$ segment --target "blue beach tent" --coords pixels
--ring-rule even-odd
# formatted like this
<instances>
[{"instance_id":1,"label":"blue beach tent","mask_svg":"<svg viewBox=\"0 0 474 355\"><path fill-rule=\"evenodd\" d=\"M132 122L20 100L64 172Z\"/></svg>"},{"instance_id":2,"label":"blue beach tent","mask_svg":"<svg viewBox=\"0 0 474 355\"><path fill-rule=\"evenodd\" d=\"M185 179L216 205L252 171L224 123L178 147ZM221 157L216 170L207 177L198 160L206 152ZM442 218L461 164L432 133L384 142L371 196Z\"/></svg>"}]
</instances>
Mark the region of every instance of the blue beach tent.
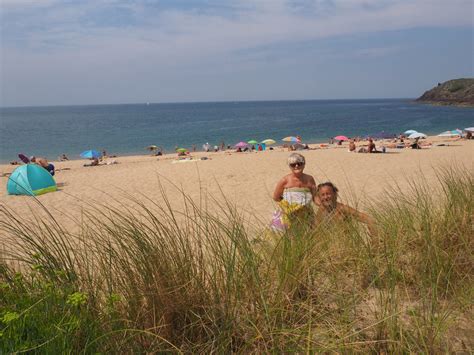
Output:
<instances>
[{"instance_id":1,"label":"blue beach tent","mask_svg":"<svg viewBox=\"0 0 474 355\"><path fill-rule=\"evenodd\" d=\"M7 192L11 195L27 195L34 196L58 190L55 180L47 170L36 164L26 164L15 169L10 176L7 183Z\"/></svg>"}]
</instances>

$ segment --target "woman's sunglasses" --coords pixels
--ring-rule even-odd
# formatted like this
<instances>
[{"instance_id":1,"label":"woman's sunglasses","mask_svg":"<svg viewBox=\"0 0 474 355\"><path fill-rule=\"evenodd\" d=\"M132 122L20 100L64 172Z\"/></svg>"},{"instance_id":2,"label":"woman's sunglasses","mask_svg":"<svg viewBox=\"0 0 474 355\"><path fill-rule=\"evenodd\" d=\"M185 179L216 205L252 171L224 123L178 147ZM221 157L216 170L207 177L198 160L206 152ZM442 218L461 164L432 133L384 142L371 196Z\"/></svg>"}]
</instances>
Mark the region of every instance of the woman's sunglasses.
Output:
<instances>
[{"instance_id":1,"label":"woman's sunglasses","mask_svg":"<svg viewBox=\"0 0 474 355\"><path fill-rule=\"evenodd\" d=\"M298 162L296 163L291 163L288 165L292 168L294 168L298 166L300 167L305 165L305 163Z\"/></svg>"}]
</instances>

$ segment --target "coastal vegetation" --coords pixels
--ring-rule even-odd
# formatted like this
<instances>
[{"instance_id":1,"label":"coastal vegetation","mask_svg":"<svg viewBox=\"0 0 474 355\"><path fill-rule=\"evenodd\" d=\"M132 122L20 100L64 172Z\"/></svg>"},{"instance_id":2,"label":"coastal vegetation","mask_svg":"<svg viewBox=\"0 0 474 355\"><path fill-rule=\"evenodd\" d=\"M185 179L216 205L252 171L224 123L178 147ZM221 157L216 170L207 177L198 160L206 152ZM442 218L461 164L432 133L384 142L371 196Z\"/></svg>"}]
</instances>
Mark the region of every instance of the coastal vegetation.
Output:
<instances>
[{"instance_id":1,"label":"coastal vegetation","mask_svg":"<svg viewBox=\"0 0 474 355\"><path fill-rule=\"evenodd\" d=\"M415 101L421 102L425 102L433 104L446 105L474 106L474 78L463 78L459 79L451 80L439 84L435 87L427 91Z\"/></svg>"},{"instance_id":2,"label":"coastal vegetation","mask_svg":"<svg viewBox=\"0 0 474 355\"><path fill-rule=\"evenodd\" d=\"M25 218L0 205L0 234L7 247L0 256L0 353L127 353L174 352L181 353L356 352L407 353L468 352L473 349L473 289L474 266L473 249L474 177L471 171L460 166L438 171L437 187L426 185L423 180L411 182L411 188L403 191L395 186L378 202L374 202L369 212L374 216L377 233L369 235L363 225L351 220L289 231L279 236L270 234L262 223L236 208L230 200L204 196L197 202L182 193L184 209L175 211L163 193L163 202L132 200L126 207L90 206L84 210L78 234L67 230L51 216ZM210 204L218 206L219 213L211 212Z\"/></svg>"}]
</instances>

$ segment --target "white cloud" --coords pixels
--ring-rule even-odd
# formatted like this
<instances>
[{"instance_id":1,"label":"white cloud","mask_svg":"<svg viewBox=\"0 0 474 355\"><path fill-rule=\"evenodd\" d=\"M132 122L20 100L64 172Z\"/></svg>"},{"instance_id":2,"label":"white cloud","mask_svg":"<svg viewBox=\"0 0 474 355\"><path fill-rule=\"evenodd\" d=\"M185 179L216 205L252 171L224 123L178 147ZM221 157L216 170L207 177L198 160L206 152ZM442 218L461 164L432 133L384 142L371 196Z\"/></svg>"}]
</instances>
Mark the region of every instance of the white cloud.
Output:
<instances>
[{"instance_id":1,"label":"white cloud","mask_svg":"<svg viewBox=\"0 0 474 355\"><path fill-rule=\"evenodd\" d=\"M61 82L73 82L87 87L88 82L110 83L111 90L117 80L141 81L145 83L149 78L155 82L165 78L180 77L198 70L209 72L219 70L229 73L229 68L244 67L249 64L263 66L270 60L267 48L340 36L427 27L442 27L473 26L471 0L305 0L240 0L225 6L220 2L206 2L209 6L200 10L195 8L161 7L159 2L136 1L132 2L87 0L67 3L53 0L0 0L2 8L2 69L4 81L15 87L11 90L20 92L29 80L53 83L59 87ZM398 47L375 45L353 52L359 56L379 57L399 51ZM292 57L302 55L291 51L282 51L278 60L281 64L295 62Z\"/></svg>"},{"instance_id":2,"label":"white cloud","mask_svg":"<svg viewBox=\"0 0 474 355\"><path fill-rule=\"evenodd\" d=\"M19 0L25 8L39 4L50 5L47 12L31 13L22 20L17 18L11 28L4 32L4 47L15 46L19 48L25 44L37 50L42 48L59 51L63 43L67 51L71 45L86 49L94 43L100 46L108 46L111 42L118 41L139 46L145 41L154 42L157 47L184 52L207 50L212 52L217 51L236 50L274 43L315 39L339 35L433 26L472 26L471 1L457 0L448 1L442 0L401 0L397 1L365 0L333 0L330 4L333 10L321 18L317 14L292 12L294 2L281 0L253 1L241 0L232 8L233 16L229 17L213 12L211 14L180 9L151 10L141 2L129 3L126 9L136 21L132 23L110 24L110 16L106 16L117 6L117 1L86 1L67 5L55 4L52 0L35 1ZM330 3L320 1L308 1L307 5L320 6ZM3 12L7 27L9 11ZM12 5L14 1L2 0ZM93 20L93 16L102 16Z\"/></svg>"}]
</instances>

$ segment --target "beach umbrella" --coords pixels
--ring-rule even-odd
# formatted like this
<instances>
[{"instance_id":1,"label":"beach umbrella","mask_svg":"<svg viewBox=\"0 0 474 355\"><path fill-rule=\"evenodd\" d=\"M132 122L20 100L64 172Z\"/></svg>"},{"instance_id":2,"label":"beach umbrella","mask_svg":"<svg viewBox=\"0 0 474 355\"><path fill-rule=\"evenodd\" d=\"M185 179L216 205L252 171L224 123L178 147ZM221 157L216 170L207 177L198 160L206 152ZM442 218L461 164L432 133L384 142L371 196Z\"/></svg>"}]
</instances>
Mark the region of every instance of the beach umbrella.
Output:
<instances>
[{"instance_id":1,"label":"beach umbrella","mask_svg":"<svg viewBox=\"0 0 474 355\"><path fill-rule=\"evenodd\" d=\"M184 153L188 151L186 148L178 148L177 147L176 152L180 153Z\"/></svg>"},{"instance_id":2,"label":"beach umbrella","mask_svg":"<svg viewBox=\"0 0 474 355\"><path fill-rule=\"evenodd\" d=\"M410 135L418 132L415 130L408 130L403 133L406 135Z\"/></svg>"},{"instance_id":3,"label":"beach umbrella","mask_svg":"<svg viewBox=\"0 0 474 355\"><path fill-rule=\"evenodd\" d=\"M233 147L238 148L245 148L249 146L248 143L246 143L242 141L240 142L234 145L236 146Z\"/></svg>"},{"instance_id":4,"label":"beach umbrella","mask_svg":"<svg viewBox=\"0 0 474 355\"><path fill-rule=\"evenodd\" d=\"M407 137L410 139L422 138L426 138L427 137L426 134L418 132L416 132L411 134Z\"/></svg>"},{"instance_id":5,"label":"beach umbrella","mask_svg":"<svg viewBox=\"0 0 474 355\"><path fill-rule=\"evenodd\" d=\"M460 135L458 133L454 133L451 131L445 131L441 133L436 136L443 137L451 137Z\"/></svg>"},{"instance_id":6,"label":"beach umbrella","mask_svg":"<svg viewBox=\"0 0 474 355\"><path fill-rule=\"evenodd\" d=\"M79 155L83 158L91 159L95 158L99 158L101 157L101 153L95 150L88 150L83 152Z\"/></svg>"},{"instance_id":7,"label":"beach umbrella","mask_svg":"<svg viewBox=\"0 0 474 355\"><path fill-rule=\"evenodd\" d=\"M465 128L464 131L474 132L474 127L467 127L469 128Z\"/></svg>"},{"instance_id":8,"label":"beach umbrella","mask_svg":"<svg viewBox=\"0 0 474 355\"><path fill-rule=\"evenodd\" d=\"M150 145L146 147L146 149L152 151L157 149L158 147L155 145Z\"/></svg>"},{"instance_id":9,"label":"beach umbrella","mask_svg":"<svg viewBox=\"0 0 474 355\"><path fill-rule=\"evenodd\" d=\"M300 143L301 141L298 137L290 136L283 138L282 141L296 143Z\"/></svg>"},{"instance_id":10,"label":"beach umbrella","mask_svg":"<svg viewBox=\"0 0 474 355\"><path fill-rule=\"evenodd\" d=\"M343 135L339 135L335 137L334 136L334 140L342 141L346 141L350 139L349 138Z\"/></svg>"},{"instance_id":11,"label":"beach umbrella","mask_svg":"<svg viewBox=\"0 0 474 355\"><path fill-rule=\"evenodd\" d=\"M276 143L276 141L272 139L266 139L261 142L262 144L271 145Z\"/></svg>"},{"instance_id":12,"label":"beach umbrella","mask_svg":"<svg viewBox=\"0 0 474 355\"><path fill-rule=\"evenodd\" d=\"M443 137L447 137L462 136L462 131L458 129L453 130L447 131L438 134L438 136Z\"/></svg>"},{"instance_id":13,"label":"beach umbrella","mask_svg":"<svg viewBox=\"0 0 474 355\"><path fill-rule=\"evenodd\" d=\"M251 144L258 144L258 141L254 140L250 140L246 143Z\"/></svg>"}]
</instances>

